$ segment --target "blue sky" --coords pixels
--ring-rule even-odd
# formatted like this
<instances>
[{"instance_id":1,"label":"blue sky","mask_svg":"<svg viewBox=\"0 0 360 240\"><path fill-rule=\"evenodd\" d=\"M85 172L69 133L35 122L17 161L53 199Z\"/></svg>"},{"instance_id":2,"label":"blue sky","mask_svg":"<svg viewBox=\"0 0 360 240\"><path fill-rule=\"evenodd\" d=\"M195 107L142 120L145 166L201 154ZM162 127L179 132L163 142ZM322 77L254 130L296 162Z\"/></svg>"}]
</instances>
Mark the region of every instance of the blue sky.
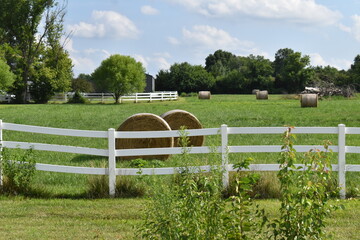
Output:
<instances>
[{"instance_id":1,"label":"blue sky","mask_svg":"<svg viewBox=\"0 0 360 240\"><path fill-rule=\"evenodd\" d=\"M205 65L205 58L219 49L231 52L240 56L261 55L273 61L276 51L282 48L289 48L310 56L312 65L332 66L341 69L347 70L353 62L356 55L360 54L360 0L204 0L68 0L67 12L64 25L67 32L72 32L72 36L66 47L73 61L75 77L80 73L90 74L100 65L101 61L113 54L119 54L131 56L142 62L147 72L155 76L160 69L167 69L174 63L188 62L192 64Z\"/></svg>"}]
</instances>

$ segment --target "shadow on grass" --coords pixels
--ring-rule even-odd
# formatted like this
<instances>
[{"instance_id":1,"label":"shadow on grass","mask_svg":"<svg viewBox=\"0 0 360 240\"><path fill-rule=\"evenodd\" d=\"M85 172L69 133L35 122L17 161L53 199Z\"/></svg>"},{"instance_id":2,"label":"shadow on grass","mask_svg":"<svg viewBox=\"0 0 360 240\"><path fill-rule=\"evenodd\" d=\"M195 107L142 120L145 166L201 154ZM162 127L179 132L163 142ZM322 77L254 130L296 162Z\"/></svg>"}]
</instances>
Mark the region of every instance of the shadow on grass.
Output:
<instances>
[{"instance_id":1,"label":"shadow on grass","mask_svg":"<svg viewBox=\"0 0 360 240\"><path fill-rule=\"evenodd\" d=\"M101 156L87 155L79 155L75 157L70 161L80 163L90 162L101 163L105 161L107 161L107 159Z\"/></svg>"}]
</instances>

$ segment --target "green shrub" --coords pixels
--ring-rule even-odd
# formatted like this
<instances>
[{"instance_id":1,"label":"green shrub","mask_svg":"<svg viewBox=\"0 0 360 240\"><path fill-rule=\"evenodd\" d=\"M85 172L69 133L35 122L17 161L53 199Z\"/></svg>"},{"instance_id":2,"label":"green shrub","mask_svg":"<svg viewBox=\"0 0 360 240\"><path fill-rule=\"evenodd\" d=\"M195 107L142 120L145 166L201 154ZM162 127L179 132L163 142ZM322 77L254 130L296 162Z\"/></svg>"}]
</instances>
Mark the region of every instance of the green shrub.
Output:
<instances>
[{"instance_id":1,"label":"green shrub","mask_svg":"<svg viewBox=\"0 0 360 240\"><path fill-rule=\"evenodd\" d=\"M224 200L222 196L223 187L222 184L222 168L218 166L214 166L210 172L201 174L191 173L193 169L184 168L182 172L174 176L175 180L166 185L159 186L146 212L145 221L138 232L138 236L147 239L256 239L261 233L261 229L265 222L264 212L253 206L253 202L249 198L248 192L251 191L252 185L256 180L252 174L237 178L236 195ZM239 164L244 167L248 167L248 162Z\"/></svg>"},{"instance_id":2,"label":"green shrub","mask_svg":"<svg viewBox=\"0 0 360 240\"><path fill-rule=\"evenodd\" d=\"M75 91L74 95L73 96L73 97L68 100L68 103L77 103L82 104L89 103L89 100L84 97L79 91Z\"/></svg>"},{"instance_id":3,"label":"green shrub","mask_svg":"<svg viewBox=\"0 0 360 240\"><path fill-rule=\"evenodd\" d=\"M14 151L10 152L8 149L4 148L2 154L1 169L4 177L2 186L0 186L0 191L5 194L13 195L26 194L30 189L30 185L36 170L35 166L36 164L34 153L32 149L27 150L23 154L17 153Z\"/></svg>"},{"instance_id":4,"label":"green shrub","mask_svg":"<svg viewBox=\"0 0 360 240\"><path fill-rule=\"evenodd\" d=\"M280 181L281 191L281 198L280 217L271 223L272 231L271 235L273 239L323 239L325 236L324 230L325 224L325 218L329 216L331 212L338 207L327 204L330 197L334 194L332 190L329 190L329 185L332 181L331 165L329 153L317 150L312 150L306 153L303 157L299 157L293 147L293 143L294 137L291 133L291 128L284 134L284 144L282 148L281 158L279 162L281 166L278 175ZM304 165L303 169L294 165L298 161ZM328 145L326 142L324 148L328 150Z\"/></svg>"}]
</instances>

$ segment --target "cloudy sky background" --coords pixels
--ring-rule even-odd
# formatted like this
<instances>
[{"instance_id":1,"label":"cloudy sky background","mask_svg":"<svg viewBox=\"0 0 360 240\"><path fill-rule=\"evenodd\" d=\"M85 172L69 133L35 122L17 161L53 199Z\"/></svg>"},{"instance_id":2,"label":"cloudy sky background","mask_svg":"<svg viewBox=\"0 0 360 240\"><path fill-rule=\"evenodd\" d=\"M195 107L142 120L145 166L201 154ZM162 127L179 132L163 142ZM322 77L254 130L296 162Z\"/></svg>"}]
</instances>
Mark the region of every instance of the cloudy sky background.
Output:
<instances>
[{"instance_id":1,"label":"cloudy sky background","mask_svg":"<svg viewBox=\"0 0 360 240\"><path fill-rule=\"evenodd\" d=\"M173 64L187 61L191 64L198 64L205 65L205 58L210 54L219 49L229 51L240 56L261 55L273 61L275 54L280 48L289 48L310 56L312 65L332 66L341 69L347 70L353 62L356 55L360 54L360 0L204 0L138 0L134 1L126 0L68 0L65 28L67 32L71 32L72 36L66 45L74 64L74 72L76 77L80 72L90 74L100 65L101 61L113 54L129 55L142 62L147 72L155 76L160 69L167 69Z\"/></svg>"}]
</instances>

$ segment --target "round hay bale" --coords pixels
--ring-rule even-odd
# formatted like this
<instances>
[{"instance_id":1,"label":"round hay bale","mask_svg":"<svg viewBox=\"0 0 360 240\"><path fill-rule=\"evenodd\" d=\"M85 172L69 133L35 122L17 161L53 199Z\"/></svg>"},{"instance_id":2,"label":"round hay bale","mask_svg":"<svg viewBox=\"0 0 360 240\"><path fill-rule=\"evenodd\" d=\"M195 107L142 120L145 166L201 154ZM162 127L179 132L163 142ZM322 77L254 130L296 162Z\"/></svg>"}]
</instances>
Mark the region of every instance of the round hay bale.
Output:
<instances>
[{"instance_id":1,"label":"round hay bale","mask_svg":"<svg viewBox=\"0 0 360 240\"><path fill-rule=\"evenodd\" d=\"M162 118L168 123L172 130L180 130L183 125L186 129L202 129L202 126L199 120L192 114L186 111L182 110L171 110L161 115ZM190 137L189 138L189 146L202 146L204 143L205 136L192 136ZM174 147L178 147L180 146L179 142L180 138L176 137L175 139L174 137Z\"/></svg>"},{"instance_id":2,"label":"round hay bale","mask_svg":"<svg viewBox=\"0 0 360 240\"><path fill-rule=\"evenodd\" d=\"M211 97L211 92L209 91L199 91L198 95L198 99L210 99Z\"/></svg>"},{"instance_id":3,"label":"round hay bale","mask_svg":"<svg viewBox=\"0 0 360 240\"><path fill-rule=\"evenodd\" d=\"M171 130L170 126L165 120L158 116L154 114L148 113L142 113L136 114L128 118L118 127L117 131L144 131ZM147 148L152 148L173 147L174 140L171 136L170 138L150 138L128 139L116 139L116 149L124 149ZM121 160L127 160L139 158L146 159L158 159L163 160L167 159L171 155L150 155L148 156L132 156L120 157Z\"/></svg>"},{"instance_id":4,"label":"round hay bale","mask_svg":"<svg viewBox=\"0 0 360 240\"><path fill-rule=\"evenodd\" d=\"M316 94L301 94L300 97L301 107L317 107L318 103L318 95Z\"/></svg>"},{"instance_id":5,"label":"round hay bale","mask_svg":"<svg viewBox=\"0 0 360 240\"><path fill-rule=\"evenodd\" d=\"M253 93L254 95L258 93L257 92L261 91L258 89L253 89L252 91L252 95Z\"/></svg>"},{"instance_id":6,"label":"round hay bale","mask_svg":"<svg viewBox=\"0 0 360 240\"><path fill-rule=\"evenodd\" d=\"M261 100L267 100L268 98L268 91L266 90L262 91L260 91L256 92L256 99Z\"/></svg>"}]
</instances>

